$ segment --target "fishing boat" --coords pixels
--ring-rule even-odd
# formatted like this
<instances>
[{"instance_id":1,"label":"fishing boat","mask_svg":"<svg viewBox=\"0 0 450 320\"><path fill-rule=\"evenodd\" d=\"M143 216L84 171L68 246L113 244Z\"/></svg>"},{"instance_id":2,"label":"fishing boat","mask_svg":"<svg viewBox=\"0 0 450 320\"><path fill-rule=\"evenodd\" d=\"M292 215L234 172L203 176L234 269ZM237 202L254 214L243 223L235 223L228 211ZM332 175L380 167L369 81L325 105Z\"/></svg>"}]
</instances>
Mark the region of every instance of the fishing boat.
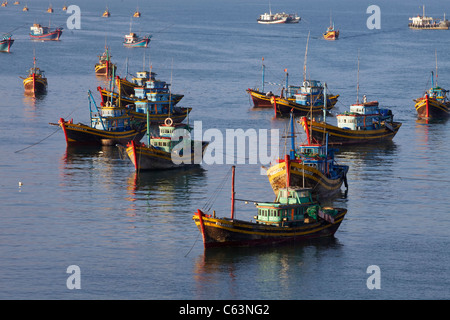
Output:
<instances>
[{"instance_id":1,"label":"fishing boat","mask_svg":"<svg viewBox=\"0 0 450 320\"><path fill-rule=\"evenodd\" d=\"M31 27L30 28L30 34L29 34L32 40L49 40L58 41L62 33L63 28L58 28L52 29L49 27L44 27L41 25L36 23Z\"/></svg>"},{"instance_id":2,"label":"fishing boat","mask_svg":"<svg viewBox=\"0 0 450 320\"><path fill-rule=\"evenodd\" d=\"M27 6L26 4L22 10L24 12L30 11L29 10L29 8Z\"/></svg>"},{"instance_id":3,"label":"fishing boat","mask_svg":"<svg viewBox=\"0 0 450 320\"><path fill-rule=\"evenodd\" d=\"M286 15L278 14L280 13L272 14L271 10L270 9L269 13L265 13L261 15L257 18L257 22L260 24L284 24L288 18Z\"/></svg>"},{"instance_id":4,"label":"fishing boat","mask_svg":"<svg viewBox=\"0 0 450 320\"><path fill-rule=\"evenodd\" d=\"M296 14L288 14L283 12L282 15L288 16L287 17L285 24L286 23L299 23L301 19L302 18L298 16L298 14L294 13Z\"/></svg>"},{"instance_id":5,"label":"fishing boat","mask_svg":"<svg viewBox=\"0 0 450 320\"><path fill-rule=\"evenodd\" d=\"M90 125L80 123L74 124L72 119L67 121L62 118L56 123L49 123L52 125L59 125L63 130L66 142L68 146L77 145L115 146L117 144L126 144L131 141L139 142L147 131L146 124L140 121L136 121L126 107L116 106L109 102L103 106L98 107L89 90L88 92L90 116Z\"/></svg>"},{"instance_id":6,"label":"fishing boat","mask_svg":"<svg viewBox=\"0 0 450 320\"><path fill-rule=\"evenodd\" d=\"M421 30L448 30L450 26L450 22L445 18L445 12L444 15L444 19L442 20L438 19L434 19L431 17L427 17L425 14L425 7L424 5L422 6L423 10L422 16L421 17L419 13L417 16L409 18L409 21L411 21L408 25L410 29Z\"/></svg>"},{"instance_id":7,"label":"fishing boat","mask_svg":"<svg viewBox=\"0 0 450 320\"><path fill-rule=\"evenodd\" d=\"M147 170L151 170L172 169L195 165L199 165L202 161L203 155L209 143L204 141L195 141L191 139L191 134L192 128L188 124L180 123L174 123L171 118L166 118L163 124L159 124L159 135L154 136L147 132L148 140L147 145L143 143L140 144L133 141L128 143L126 147L122 146L118 146L122 153L125 153L132 162L136 171Z\"/></svg>"},{"instance_id":8,"label":"fishing boat","mask_svg":"<svg viewBox=\"0 0 450 320\"><path fill-rule=\"evenodd\" d=\"M444 89L438 85L438 70L437 53L437 49L435 52L436 69L435 74L431 71L431 88L424 93L423 97L414 100L415 104L415 108L417 112L419 118L427 120L436 120L447 119L450 115L450 101L447 95L449 91Z\"/></svg>"},{"instance_id":9,"label":"fishing boat","mask_svg":"<svg viewBox=\"0 0 450 320\"><path fill-rule=\"evenodd\" d=\"M138 18L141 17L141 14L138 8L137 8L133 15L134 18Z\"/></svg>"},{"instance_id":10,"label":"fishing boat","mask_svg":"<svg viewBox=\"0 0 450 320\"><path fill-rule=\"evenodd\" d=\"M304 128L309 128L312 139L321 144L338 145L362 144L392 140L400 128L402 123L393 121L393 115L391 110L386 108L379 108L379 101L367 101L367 98L364 94L362 103L359 102L359 57L358 59L357 96L356 103L351 105L349 111L336 115L337 122L337 126L326 123L326 111L323 115L323 121L316 121L311 117L308 123L306 117L301 118ZM326 83L324 93L326 96Z\"/></svg>"},{"instance_id":11,"label":"fishing boat","mask_svg":"<svg viewBox=\"0 0 450 320\"><path fill-rule=\"evenodd\" d=\"M63 11L67 11L67 9L68 9L66 5L64 5L62 9Z\"/></svg>"},{"instance_id":12,"label":"fishing boat","mask_svg":"<svg viewBox=\"0 0 450 320\"><path fill-rule=\"evenodd\" d=\"M426 119L432 119L436 120L441 119L447 119L450 115L450 101L447 95L448 91L437 85L437 81L434 80L434 75L432 71L431 73L432 84L430 89L426 91L423 97L414 100L415 104L415 108L417 112L419 118Z\"/></svg>"},{"instance_id":13,"label":"fishing boat","mask_svg":"<svg viewBox=\"0 0 450 320\"><path fill-rule=\"evenodd\" d=\"M111 62L111 60L112 56L110 55L109 48L105 46L105 50L101 56L99 56L99 61L95 66L95 73L97 76L101 76L109 78L113 77L112 76L115 72L117 68L116 65Z\"/></svg>"},{"instance_id":14,"label":"fishing boat","mask_svg":"<svg viewBox=\"0 0 450 320\"><path fill-rule=\"evenodd\" d=\"M289 154L289 161L286 161L286 157L277 159L276 163L267 170L267 175L270 183L275 194L278 195L279 190L284 186L288 174L291 185L311 188L313 193L320 197L327 197L332 196L339 192L343 183L347 189L348 187L346 178L349 167L345 165L338 165L335 160L334 153L336 150L328 147L328 144L324 144L312 143L309 131L305 129L307 136L307 143L300 144L297 148L295 144L294 117L291 113L290 123L291 131L287 137L290 138L291 144Z\"/></svg>"},{"instance_id":15,"label":"fishing boat","mask_svg":"<svg viewBox=\"0 0 450 320\"><path fill-rule=\"evenodd\" d=\"M123 44L126 47L142 47L147 48L149 43L151 39L151 35L147 35L143 37L138 37L135 33L131 32L129 34L125 35L125 38Z\"/></svg>"},{"instance_id":16,"label":"fishing boat","mask_svg":"<svg viewBox=\"0 0 450 320\"><path fill-rule=\"evenodd\" d=\"M235 190L234 185L235 169L233 165L232 169L231 212L230 218L217 218L214 210L212 214L206 214L199 208L192 218L202 235L203 243L205 249L216 247L245 246L269 245L292 242L300 242L314 239L334 236L347 213L347 209L321 206L318 202L313 200L311 189L291 186L288 174L285 186L281 188L274 202L254 202L258 212L254 217L255 221L248 221L236 219L235 214ZM289 163L289 155L285 160Z\"/></svg>"},{"instance_id":17,"label":"fishing boat","mask_svg":"<svg viewBox=\"0 0 450 320\"><path fill-rule=\"evenodd\" d=\"M103 12L102 17L110 17L111 14L110 13L107 7L106 10Z\"/></svg>"},{"instance_id":18,"label":"fishing boat","mask_svg":"<svg viewBox=\"0 0 450 320\"><path fill-rule=\"evenodd\" d=\"M23 78L23 82L24 88L26 94L31 94L36 95L45 93L47 89L48 82L45 76L45 72L36 66L36 59L34 56L33 67L28 70L28 76L25 78Z\"/></svg>"},{"instance_id":19,"label":"fishing boat","mask_svg":"<svg viewBox=\"0 0 450 320\"><path fill-rule=\"evenodd\" d=\"M21 3L18 1L16 1L12 4L15 5L19 5Z\"/></svg>"},{"instance_id":20,"label":"fishing boat","mask_svg":"<svg viewBox=\"0 0 450 320\"><path fill-rule=\"evenodd\" d=\"M326 31L323 35L324 39L327 40L337 40L339 36L339 30L336 30L334 24L334 23L328 27Z\"/></svg>"},{"instance_id":21,"label":"fishing boat","mask_svg":"<svg viewBox=\"0 0 450 320\"><path fill-rule=\"evenodd\" d=\"M0 52L8 52L9 54L12 44L14 43L14 39L12 39L12 35L10 34L4 34L2 38L2 40L0 40Z\"/></svg>"},{"instance_id":22,"label":"fishing boat","mask_svg":"<svg viewBox=\"0 0 450 320\"><path fill-rule=\"evenodd\" d=\"M2 7L6 7L8 5L8 1L3 1L1 5Z\"/></svg>"},{"instance_id":23,"label":"fishing boat","mask_svg":"<svg viewBox=\"0 0 450 320\"><path fill-rule=\"evenodd\" d=\"M328 138L328 145L348 145L372 143L392 140L401 127L402 123L393 121L393 115L391 109L379 108L378 101L367 102L352 104L349 111L336 115L337 121L337 126L322 121L308 120L304 117L302 121L306 122L311 132L312 138L319 143L325 144Z\"/></svg>"},{"instance_id":24,"label":"fishing boat","mask_svg":"<svg viewBox=\"0 0 450 320\"><path fill-rule=\"evenodd\" d=\"M47 10L47 13L53 13L54 11L51 5L50 5Z\"/></svg>"}]
</instances>

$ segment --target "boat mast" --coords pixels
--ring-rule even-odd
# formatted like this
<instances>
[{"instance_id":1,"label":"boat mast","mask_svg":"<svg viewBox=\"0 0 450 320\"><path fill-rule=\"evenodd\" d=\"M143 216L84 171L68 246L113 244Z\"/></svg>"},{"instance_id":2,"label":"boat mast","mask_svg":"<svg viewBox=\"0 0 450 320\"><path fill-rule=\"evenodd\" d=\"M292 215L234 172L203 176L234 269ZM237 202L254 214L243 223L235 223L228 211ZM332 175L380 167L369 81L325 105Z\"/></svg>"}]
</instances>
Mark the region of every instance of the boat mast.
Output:
<instances>
[{"instance_id":1,"label":"boat mast","mask_svg":"<svg viewBox=\"0 0 450 320\"><path fill-rule=\"evenodd\" d=\"M231 220L235 219L234 218L234 214L235 200L235 192L234 188L235 178L235 166L232 166L232 177L231 194Z\"/></svg>"},{"instance_id":2,"label":"boat mast","mask_svg":"<svg viewBox=\"0 0 450 320\"><path fill-rule=\"evenodd\" d=\"M264 61L264 57L262 57L262 90L263 94L265 92L264 89L265 91L264 85L265 69Z\"/></svg>"},{"instance_id":3,"label":"boat mast","mask_svg":"<svg viewBox=\"0 0 450 320\"><path fill-rule=\"evenodd\" d=\"M358 50L358 56L357 71L357 99L356 104L359 104L359 63L360 65L359 56L359 48Z\"/></svg>"},{"instance_id":4,"label":"boat mast","mask_svg":"<svg viewBox=\"0 0 450 320\"><path fill-rule=\"evenodd\" d=\"M285 90L285 99L289 98L288 97L288 75L287 68L284 69L284 70L286 74L285 87L286 87Z\"/></svg>"},{"instance_id":5,"label":"boat mast","mask_svg":"<svg viewBox=\"0 0 450 320\"><path fill-rule=\"evenodd\" d=\"M435 49L435 54L436 68L436 72L435 76L436 80L435 83L436 81L436 88L438 85L438 71L437 56L437 49Z\"/></svg>"},{"instance_id":6,"label":"boat mast","mask_svg":"<svg viewBox=\"0 0 450 320\"><path fill-rule=\"evenodd\" d=\"M307 80L306 79L306 71L307 55L308 47L310 32L309 30L307 41L305 53L304 63L303 74L303 81Z\"/></svg>"}]
</instances>

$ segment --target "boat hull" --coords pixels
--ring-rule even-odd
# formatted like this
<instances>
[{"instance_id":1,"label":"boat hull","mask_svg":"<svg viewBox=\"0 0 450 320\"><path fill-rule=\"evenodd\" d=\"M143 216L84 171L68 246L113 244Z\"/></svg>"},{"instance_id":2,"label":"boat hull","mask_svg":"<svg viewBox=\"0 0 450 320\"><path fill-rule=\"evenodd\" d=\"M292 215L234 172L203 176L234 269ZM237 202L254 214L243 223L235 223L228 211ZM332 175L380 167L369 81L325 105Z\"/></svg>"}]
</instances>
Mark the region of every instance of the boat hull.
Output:
<instances>
[{"instance_id":1,"label":"boat hull","mask_svg":"<svg viewBox=\"0 0 450 320\"><path fill-rule=\"evenodd\" d=\"M179 107L175 107L173 113L169 114L170 113L150 114L148 116L148 121L150 125L155 125L163 123L169 116L173 121L178 122L182 122L188 115L192 109L192 108ZM130 113L136 120L143 122L147 122L147 115L144 113L142 113L131 110Z\"/></svg>"},{"instance_id":2,"label":"boat hull","mask_svg":"<svg viewBox=\"0 0 450 320\"><path fill-rule=\"evenodd\" d=\"M258 90L247 89L246 91L250 96L253 102L253 106L256 108L272 108L271 97L271 95L257 91Z\"/></svg>"},{"instance_id":3,"label":"boat hull","mask_svg":"<svg viewBox=\"0 0 450 320\"><path fill-rule=\"evenodd\" d=\"M331 32L326 32L323 36L325 40L337 40L339 37L339 31L329 31Z\"/></svg>"},{"instance_id":4,"label":"boat hull","mask_svg":"<svg viewBox=\"0 0 450 320\"><path fill-rule=\"evenodd\" d=\"M46 92L47 88L47 79L33 76L31 76L24 79L23 82L25 93L38 94L42 94Z\"/></svg>"},{"instance_id":5,"label":"boat hull","mask_svg":"<svg viewBox=\"0 0 450 320\"><path fill-rule=\"evenodd\" d=\"M146 126L144 125L137 129L118 132L116 131L108 131L96 129L83 124L73 124L72 121L64 121L64 119L60 119L58 123L63 130L65 136L66 142L68 146L77 145L94 145L99 146L103 145L108 146L112 146L118 144L122 144L124 145L132 141L139 142L146 133Z\"/></svg>"},{"instance_id":6,"label":"boat hull","mask_svg":"<svg viewBox=\"0 0 450 320\"><path fill-rule=\"evenodd\" d=\"M30 33L30 37L32 40L51 41L57 41L61 40L59 39L62 33L62 30L60 29L55 30L55 31L40 35L34 35Z\"/></svg>"},{"instance_id":7,"label":"boat hull","mask_svg":"<svg viewBox=\"0 0 450 320\"><path fill-rule=\"evenodd\" d=\"M324 105L313 105L315 106L302 105L290 100L275 96L271 98L271 103L277 115L288 115L292 112L297 115L305 116L311 113L318 113L323 114ZM329 96L327 100L327 108L326 106L327 111L331 110L334 107L338 100L339 95L335 95L333 96Z\"/></svg>"},{"instance_id":8,"label":"boat hull","mask_svg":"<svg viewBox=\"0 0 450 320\"><path fill-rule=\"evenodd\" d=\"M392 140L400 128L403 123L395 122L383 126L379 129L367 130L357 130L345 129L321 122L317 122L313 121L311 126L311 121L308 119L308 128L311 129L312 136L319 144L325 144L327 140L329 145L350 145L381 142ZM325 138L327 133L329 138Z\"/></svg>"},{"instance_id":9,"label":"boat hull","mask_svg":"<svg viewBox=\"0 0 450 320\"><path fill-rule=\"evenodd\" d=\"M6 39L1 41L0 42L0 52L8 52L9 54L12 45L14 42L14 40L12 39Z\"/></svg>"},{"instance_id":10,"label":"boat hull","mask_svg":"<svg viewBox=\"0 0 450 320\"><path fill-rule=\"evenodd\" d=\"M338 209L338 212L334 219L333 223L320 219L315 222L294 227L286 226L274 226L232 219L228 219L224 218L220 219L206 215L199 210L193 217L195 223L202 234L204 246L205 248L235 246L251 246L266 245L293 242L301 242L319 238L332 237L338 229L347 212L347 209Z\"/></svg>"},{"instance_id":11,"label":"boat hull","mask_svg":"<svg viewBox=\"0 0 450 320\"><path fill-rule=\"evenodd\" d=\"M125 152L133 164L136 171L147 170L153 170L170 169L179 168L187 166L198 165L203 157L204 152L209 144L208 142L202 142L202 146L201 155L198 155L201 159L196 160L194 148L189 156L183 157L180 159L182 163L176 163L173 161L171 153L153 147L149 147L143 144L131 143L126 147L122 146L118 146L122 153Z\"/></svg>"},{"instance_id":12,"label":"boat hull","mask_svg":"<svg viewBox=\"0 0 450 320\"><path fill-rule=\"evenodd\" d=\"M450 115L450 102L446 103L441 102L433 98L428 97L423 97L415 100L415 108L419 117L425 119L447 119Z\"/></svg>"},{"instance_id":13,"label":"boat hull","mask_svg":"<svg viewBox=\"0 0 450 320\"><path fill-rule=\"evenodd\" d=\"M150 39L142 39L133 43L123 43L124 46L130 48L138 47L147 48L150 41Z\"/></svg>"},{"instance_id":14,"label":"boat hull","mask_svg":"<svg viewBox=\"0 0 450 320\"><path fill-rule=\"evenodd\" d=\"M117 68L115 64L112 64L108 62L104 64L96 64L95 67L95 72L96 76L101 76L110 78L114 74L115 74Z\"/></svg>"},{"instance_id":15,"label":"boat hull","mask_svg":"<svg viewBox=\"0 0 450 320\"><path fill-rule=\"evenodd\" d=\"M313 167L303 164L297 161L290 161L289 176L290 186L296 186L300 187L311 188L314 194L318 195L320 197L324 197L331 196L340 191L343 183L347 188L347 182L346 177L348 170L348 166L340 165L334 165L338 168L338 172L335 176L331 177ZM286 167L285 162L280 162L270 167L267 171L267 175L271 186L276 196L280 188L285 188L287 179L286 174Z\"/></svg>"}]
</instances>

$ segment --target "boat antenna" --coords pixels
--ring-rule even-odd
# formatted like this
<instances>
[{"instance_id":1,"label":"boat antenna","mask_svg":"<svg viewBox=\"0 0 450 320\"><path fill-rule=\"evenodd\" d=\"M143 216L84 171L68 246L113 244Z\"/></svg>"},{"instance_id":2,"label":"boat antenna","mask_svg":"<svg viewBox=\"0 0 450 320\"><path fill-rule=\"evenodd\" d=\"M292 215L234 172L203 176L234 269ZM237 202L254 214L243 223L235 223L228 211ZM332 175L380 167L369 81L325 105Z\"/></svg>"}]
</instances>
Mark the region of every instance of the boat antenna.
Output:
<instances>
[{"instance_id":1,"label":"boat antenna","mask_svg":"<svg viewBox=\"0 0 450 320\"><path fill-rule=\"evenodd\" d=\"M234 218L234 214L235 200L235 190L234 186L235 182L235 166L232 166L232 176L231 193L231 220L235 219Z\"/></svg>"},{"instance_id":2,"label":"boat antenna","mask_svg":"<svg viewBox=\"0 0 450 320\"><path fill-rule=\"evenodd\" d=\"M356 103L359 104L359 66L360 62L359 57L359 48L358 50L358 55L357 70L357 99Z\"/></svg>"},{"instance_id":3,"label":"boat antenna","mask_svg":"<svg viewBox=\"0 0 450 320\"><path fill-rule=\"evenodd\" d=\"M307 80L306 79L306 70L307 56L308 46L310 34L310 30L308 33L307 43L306 46L304 62L303 75L303 81Z\"/></svg>"},{"instance_id":4,"label":"boat antenna","mask_svg":"<svg viewBox=\"0 0 450 320\"><path fill-rule=\"evenodd\" d=\"M264 57L262 57L262 92L266 92L263 90L265 89L264 86L265 69L264 61Z\"/></svg>"},{"instance_id":5,"label":"boat antenna","mask_svg":"<svg viewBox=\"0 0 450 320\"><path fill-rule=\"evenodd\" d=\"M435 76L436 80L435 83L436 81L436 88L438 85L438 71L437 56L437 49L435 49L435 53L436 67L436 72Z\"/></svg>"}]
</instances>

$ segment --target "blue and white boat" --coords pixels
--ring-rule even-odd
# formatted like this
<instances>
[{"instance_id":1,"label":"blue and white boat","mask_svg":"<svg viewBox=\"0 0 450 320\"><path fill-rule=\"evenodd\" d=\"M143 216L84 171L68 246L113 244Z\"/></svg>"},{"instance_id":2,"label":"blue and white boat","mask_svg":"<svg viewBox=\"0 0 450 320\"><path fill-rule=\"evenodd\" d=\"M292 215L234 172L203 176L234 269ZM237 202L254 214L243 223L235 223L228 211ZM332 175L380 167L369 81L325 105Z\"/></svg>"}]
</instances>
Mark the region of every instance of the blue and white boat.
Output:
<instances>
[{"instance_id":1,"label":"blue and white boat","mask_svg":"<svg viewBox=\"0 0 450 320\"><path fill-rule=\"evenodd\" d=\"M0 52L10 52L10 49L13 43L14 43L14 39L12 39L12 35L10 34L6 34L4 35L3 36L1 41L0 39Z\"/></svg>"},{"instance_id":2,"label":"blue and white boat","mask_svg":"<svg viewBox=\"0 0 450 320\"><path fill-rule=\"evenodd\" d=\"M149 43L151 39L151 35L147 35L141 38L131 31L129 34L125 35L125 38L123 44L126 47L142 47L147 48Z\"/></svg>"}]
</instances>

